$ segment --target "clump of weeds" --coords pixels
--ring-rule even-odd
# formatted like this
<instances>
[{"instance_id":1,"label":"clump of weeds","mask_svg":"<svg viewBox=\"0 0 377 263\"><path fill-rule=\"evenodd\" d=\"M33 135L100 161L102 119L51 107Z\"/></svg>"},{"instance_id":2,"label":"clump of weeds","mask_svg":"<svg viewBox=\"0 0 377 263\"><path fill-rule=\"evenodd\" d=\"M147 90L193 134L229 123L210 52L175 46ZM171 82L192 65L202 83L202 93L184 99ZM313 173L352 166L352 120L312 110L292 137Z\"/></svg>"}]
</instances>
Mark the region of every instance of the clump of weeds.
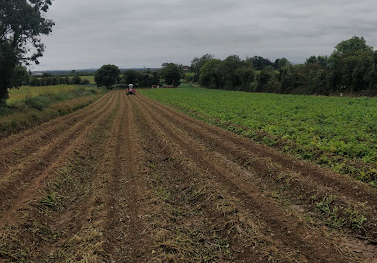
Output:
<instances>
[{"instance_id":1,"label":"clump of weeds","mask_svg":"<svg viewBox=\"0 0 377 263\"><path fill-rule=\"evenodd\" d=\"M323 214L327 217L326 224L331 227L338 229L345 227L352 229L361 230L363 229L363 225L367 220L367 218L356 210L347 208L348 209L343 209L336 205L335 206L335 201L333 196L329 196L325 195L321 201L316 202L316 208Z\"/></svg>"}]
</instances>

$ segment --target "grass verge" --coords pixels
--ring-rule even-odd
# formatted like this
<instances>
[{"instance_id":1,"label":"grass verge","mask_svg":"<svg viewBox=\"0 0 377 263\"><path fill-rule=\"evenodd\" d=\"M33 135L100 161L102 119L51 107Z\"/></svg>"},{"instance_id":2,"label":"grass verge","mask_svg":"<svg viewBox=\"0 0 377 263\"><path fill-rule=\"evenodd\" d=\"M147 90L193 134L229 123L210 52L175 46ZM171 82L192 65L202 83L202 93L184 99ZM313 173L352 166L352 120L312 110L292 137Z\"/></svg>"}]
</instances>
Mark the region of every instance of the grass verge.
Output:
<instances>
[{"instance_id":1,"label":"grass verge","mask_svg":"<svg viewBox=\"0 0 377 263\"><path fill-rule=\"evenodd\" d=\"M94 87L81 87L77 86L76 89L69 89L65 92L58 93L52 92L34 96L27 96L21 101L15 102L5 106L0 106L0 139L14 133L18 132L36 125L49 120L72 112L84 107L92 103L105 94L105 89Z\"/></svg>"}]
</instances>

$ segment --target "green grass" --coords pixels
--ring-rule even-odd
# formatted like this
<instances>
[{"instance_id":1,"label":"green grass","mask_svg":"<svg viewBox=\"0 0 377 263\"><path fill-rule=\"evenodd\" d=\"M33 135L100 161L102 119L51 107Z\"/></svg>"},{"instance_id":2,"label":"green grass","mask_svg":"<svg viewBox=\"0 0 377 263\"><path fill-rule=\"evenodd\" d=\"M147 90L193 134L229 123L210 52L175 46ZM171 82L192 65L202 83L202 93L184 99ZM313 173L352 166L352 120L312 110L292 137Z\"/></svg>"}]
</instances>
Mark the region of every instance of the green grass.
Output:
<instances>
[{"instance_id":1,"label":"green grass","mask_svg":"<svg viewBox=\"0 0 377 263\"><path fill-rule=\"evenodd\" d=\"M41 87L23 87L18 90L12 90L9 102L7 101L8 106L0 106L0 138L6 137L10 134L29 128L43 122L69 113L84 107L88 105L104 95L106 90L102 88L92 87L87 87L76 85L61 86Z\"/></svg>"},{"instance_id":2,"label":"green grass","mask_svg":"<svg viewBox=\"0 0 377 263\"><path fill-rule=\"evenodd\" d=\"M87 76L81 76L80 75L81 79L86 79L90 81L90 84L95 84L94 77L94 75L91 75Z\"/></svg>"},{"instance_id":3,"label":"green grass","mask_svg":"<svg viewBox=\"0 0 377 263\"><path fill-rule=\"evenodd\" d=\"M373 185L377 185L377 150L376 146L377 122L377 99L364 97L350 98L266 94L202 89L204 88L184 87L179 89L162 89L140 90L139 92L150 98L176 107L206 121L251 138L259 142L279 149L286 152L296 154L302 158L312 161L341 173L348 174L361 181L369 182Z\"/></svg>"},{"instance_id":4,"label":"green grass","mask_svg":"<svg viewBox=\"0 0 377 263\"><path fill-rule=\"evenodd\" d=\"M20 102L25 100L26 98L35 97L42 95L56 94L63 93L69 93L69 92L77 90L82 89L82 86L74 85L56 85L52 86L45 86L35 87L25 86L21 87L18 89L13 89L9 90L9 98L7 101L7 105L12 104L16 102Z\"/></svg>"}]
</instances>

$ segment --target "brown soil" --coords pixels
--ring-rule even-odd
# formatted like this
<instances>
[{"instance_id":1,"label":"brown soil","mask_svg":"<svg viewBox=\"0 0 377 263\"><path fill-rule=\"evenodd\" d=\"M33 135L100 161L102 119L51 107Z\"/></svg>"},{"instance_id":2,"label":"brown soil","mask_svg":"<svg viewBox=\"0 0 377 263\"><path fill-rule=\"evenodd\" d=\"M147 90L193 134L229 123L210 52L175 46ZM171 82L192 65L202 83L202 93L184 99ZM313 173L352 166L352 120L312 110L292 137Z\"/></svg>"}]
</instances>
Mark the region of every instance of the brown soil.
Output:
<instances>
[{"instance_id":1,"label":"brown soil","mask_svg":"<svg viewBox=\"0 0 377 263\"><path fill-rule=\"evenodd\" d=\"M111 91L94 104L81 110L4 139L0 143L0 262L377 262L377 190L346 177L315 166L215 127L208 125L139 95L127 97L124 91Z\"/></svg>"}]
</instances>

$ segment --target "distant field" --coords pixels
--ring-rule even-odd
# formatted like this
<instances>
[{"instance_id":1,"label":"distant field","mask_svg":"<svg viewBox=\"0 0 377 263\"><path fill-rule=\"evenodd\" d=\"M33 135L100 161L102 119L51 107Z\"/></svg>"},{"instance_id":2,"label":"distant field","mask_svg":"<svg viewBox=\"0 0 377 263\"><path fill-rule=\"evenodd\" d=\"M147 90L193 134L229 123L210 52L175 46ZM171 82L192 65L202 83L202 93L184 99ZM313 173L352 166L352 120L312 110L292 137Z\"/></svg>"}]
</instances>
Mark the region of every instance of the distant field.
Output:
<instances>
[{"instance_id":1,"label":"distant field","mask_svg":"<svg viewBox=\"0 0 377 263\"><path fill-rule=\"evenodd\" d=\"M139 92L152 99L175 106L179 109L204 120L251 138L262 143L278 148L283 151L296 154L303 158L331 168L336 171L351 175L359 180L370 182L377 186L377 150L376 146L377 140L377 99L364 97L356 98L347 98L262 94L235 92L197 88L182 88L178 89L163 89L141 90Z\"/></svg>"},{"instance_id":2,"label":"distant field","mask_svg":"<svg viewBox=\"0 0 377 263\"><path fill-rule=\"evenodd\" d=\"M80 75L81 79L86 79L90 81L90 84L95 84L94 77L94 75L89 75L91 76L81 76Z\"/></svg>"},{"instance_id":3,"label":"distant field","mask_svg":"<svg viewBox=\"0 0 377 263\"><path fill-rule=\"evenodd\" d=\"M9 98L7 101L8 104L25 100L28 97L35 97L41 95L50 94L65 93L76 90L81 89L82 89L82 86L72 85L57 85L53 86L45 86L35 87L25 86L21 87L18 89L11 89L9 92Z\"/></svg>"}]
</instances>

